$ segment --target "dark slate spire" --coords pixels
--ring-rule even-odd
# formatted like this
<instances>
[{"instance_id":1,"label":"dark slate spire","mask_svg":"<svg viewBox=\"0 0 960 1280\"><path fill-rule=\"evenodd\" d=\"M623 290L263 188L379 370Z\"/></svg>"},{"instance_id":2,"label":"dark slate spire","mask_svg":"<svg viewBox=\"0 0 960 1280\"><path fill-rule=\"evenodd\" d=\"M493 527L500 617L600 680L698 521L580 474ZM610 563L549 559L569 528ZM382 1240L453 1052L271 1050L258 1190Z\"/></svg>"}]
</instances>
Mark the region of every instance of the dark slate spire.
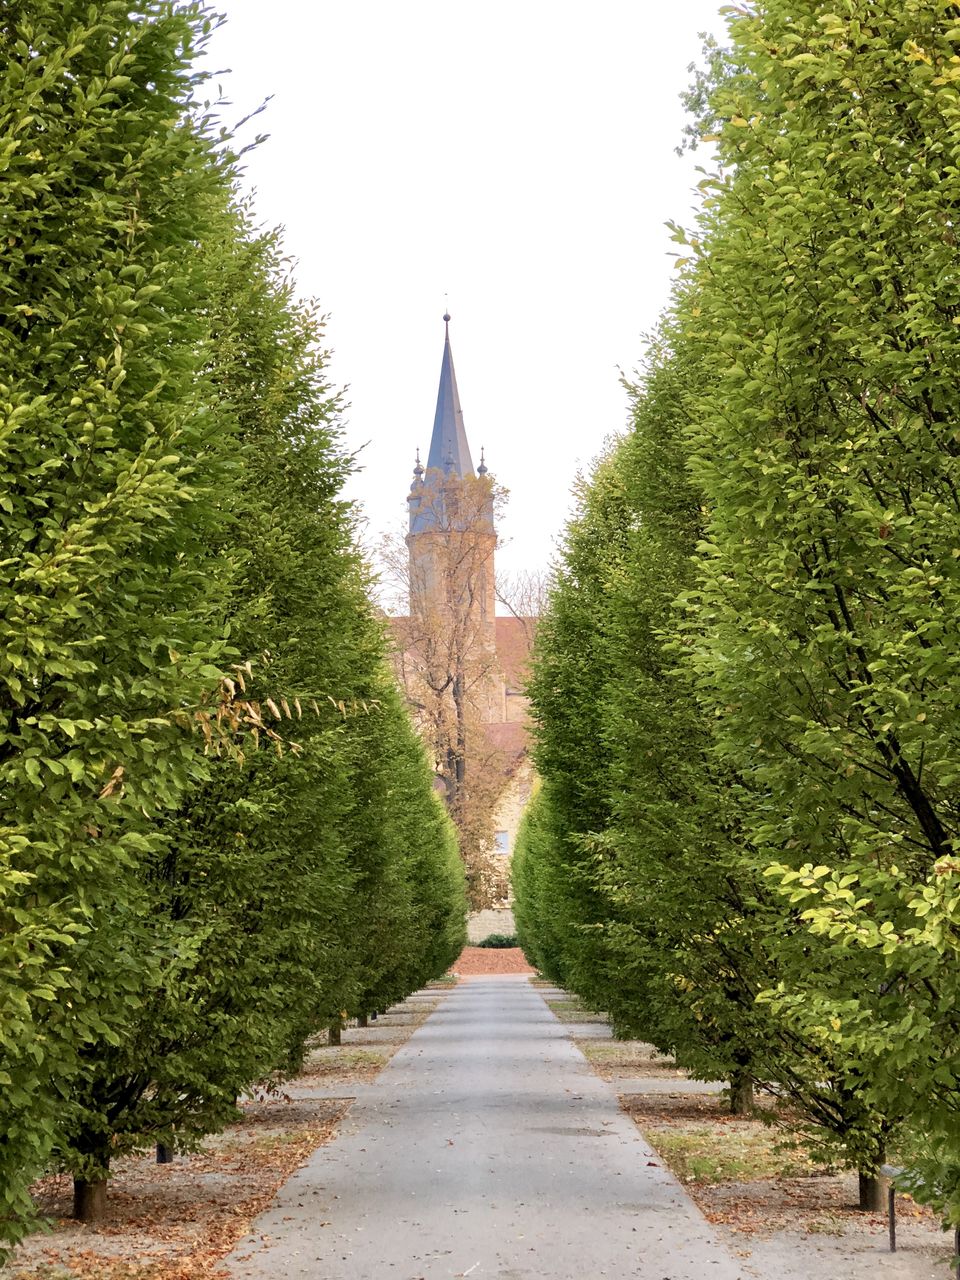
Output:
<instances>
[{"instance_id":1,"label":"dark slate spire","mask_svg":"<svg viewBox=\"0 0 960 1280\"><path fill-rule=\"evenodd\" d=\"M449 337L450 313L445 313L443 318L445 323L445 338L436 411L427 465L428 470L435 468L444 472L450 472L462 478L473 474L473 465L464 427Z\"/></svg>"}]
</instances>

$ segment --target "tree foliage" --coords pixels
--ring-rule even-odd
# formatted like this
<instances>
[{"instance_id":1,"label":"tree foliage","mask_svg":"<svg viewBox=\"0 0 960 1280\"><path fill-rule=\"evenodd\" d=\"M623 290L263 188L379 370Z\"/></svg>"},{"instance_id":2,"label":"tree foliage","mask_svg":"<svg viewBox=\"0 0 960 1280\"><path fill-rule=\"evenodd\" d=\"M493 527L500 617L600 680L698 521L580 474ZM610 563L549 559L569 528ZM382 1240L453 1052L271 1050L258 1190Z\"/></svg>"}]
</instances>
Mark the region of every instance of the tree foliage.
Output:
<instances>
[{"instance_id":1,"label":"tree foliage","mask_svg":"<svg viewBox=\"0 0 960 1280\"><path fill-rule=\"evenodd\" d=\"M111 1156L162 1137L185 1145L224 1122L245 1086L297 1063L307 1036L342 1012L381 1006L445 969L463 941L463 880L422 752L393 688L347 506L336 496L347 470L316 312L295 302L275 236L257 233L236 201L230 155L198 105L191 61L210 23L198 8L168 4L86 6L25 0L0 17L6 64L0 99L5 254L0 270L0 562L0 831L0 1238L16 1239L32 1214L27 1187L55 1150L78 1177L78 1209L91 1212Z\"/></svg>"},{"instance_id":2,"label":"tree foliage","mask_svg":"<svg viewBox=\"0 0 960 1280\"><path fill-rule=\"evenodd\" d=\"M761 1078L789 1094L869 1174L895 1126L906 1125L915 1188L955 1220L960 1214L955 1012L957 702L957 532L955 156L960 117L955 69L960 11L937 0L830 5L767 0L731 14L731 50L715 53L691 104L715 132L719 169L703 178L704 207L695 233L675 232L688 255L665 333L666 349L636 399L636 433L597 472L566 547L568 585L561 575L535 679L545 786L516 876L522 920L546 893L530 866L538 842L554 840L553 864L591 970L584 978L565 960L554 973L608 993L613 1008L681 1049L699 1012L706 1051L723 1061L714 1033L728 1022ZM618 484L631 511L593 554L592 585L573 577L578 537L604 513ZM584 599L583 634L559 626ZM576 773L571 722L580 725L582 770ZM538 944L570 949L570 941L537 935Z\"/></svg>"},{"instance_id":3,"label":"tree foliage","mask_svg":"<svg viewBox=\"0 0 960 1280\"><path fill-rule=\"evenodd\" d=\"M956 817L958 666L952 616L957 588L957 283L954 223L958 99L954 65L960 32L955 5L922 1L859 6L768 3L731 24L742 69L714 91L722 172L709 187L694 267L703 286L689 324L717 381L691 433L698 478L713 504L698 602L709 622L698 654L705 696L716 709L719 749L758 784L751 822L771 880L810 929L819 964L790 972L778 1000L799 1024L853 1062L881 1111L909 1114L916 1129L951 1152L957 1144L952 924Z\"/></svg>"},{"instance_id":4,"label":"tree foliage","mask_svg":"<svg viewBox=\"0 0 960 1280\"><path fill-rule=\"evenodd\" d=\"M0 94L0 149L3 155L0 377L0 559L0 659L2 847L0 962L0 1221L26 1212L25 1176L39 1168L52 1143L60 1094L77 1069L79 1050L102 1036L114 1042L139 1002L147 962L131 948L121 929L121 908L138 893L136 867L163 847L153 815L171 809L204 765L195 744L172 723L171 710L197 705L217 675L224 642L216 619L231 577L229 562L213 573L204 544L220 518L216 502L231 424L210 395L202 364L208 323L190 299L205 289L198 239L223 237L228 176L203 133L183 121L192 83L187 68L203 20L154 5L149 23L131 19L123 5L83 6L69 3L8 6L0 22L6 69Z\"/></svg>"},{"instance_id":5,"label":"tree foliage","mask_svg":"<svg viewBox=\"0 0 960 1280\"><path fill-rule=\"evenodd\" d=\"M603 595L610 576L624 555L632 517L613 449L598 463L591 481L581 478L575 489L581 511L568 527L562 561L556 568L551 603L538 628L529 690L537 724L533 757L545 783L520 843L538 847L554 871L539 870L539 920L551 923L537 938L541 961L552 976L600 1005L612 977L601 925L607 910L594 882L595 840L610 821L609 756L601 725L601 706L609 669ZM521 920L524 914L523 891L514 880ZM534 929L520 925L525 944L532 942Z\"/></svg>"}]
</instances>

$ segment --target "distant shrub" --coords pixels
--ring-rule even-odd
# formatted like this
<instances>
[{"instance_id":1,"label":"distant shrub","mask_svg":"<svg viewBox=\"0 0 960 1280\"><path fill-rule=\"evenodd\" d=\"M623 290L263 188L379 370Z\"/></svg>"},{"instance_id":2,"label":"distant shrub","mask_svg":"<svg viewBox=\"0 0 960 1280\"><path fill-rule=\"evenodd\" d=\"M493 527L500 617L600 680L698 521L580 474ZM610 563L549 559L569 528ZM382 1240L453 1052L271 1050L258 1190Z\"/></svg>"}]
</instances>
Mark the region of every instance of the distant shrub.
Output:
<instances>
[{"instance_id":1,"label":"distant shrub","mask_svg":"<svg viewBox=\"0 0 960 1280\"><path fill-rule=\"evenodd\" d=\"M504 934L492 933L485 938L473 945L485 948L516 948L519 944L515 934L508 935Z\"/></svg>"}]
</instances>

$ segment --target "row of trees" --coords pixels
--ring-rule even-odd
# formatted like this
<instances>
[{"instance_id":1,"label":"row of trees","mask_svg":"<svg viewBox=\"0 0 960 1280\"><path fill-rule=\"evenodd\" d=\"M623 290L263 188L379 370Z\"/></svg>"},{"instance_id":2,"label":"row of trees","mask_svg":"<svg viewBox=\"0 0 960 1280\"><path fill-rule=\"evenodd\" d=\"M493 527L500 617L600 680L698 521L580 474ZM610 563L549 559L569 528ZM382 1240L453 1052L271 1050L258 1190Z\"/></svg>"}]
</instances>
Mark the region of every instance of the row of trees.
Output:
<instances>
[{"instance_id":1,"label":"row of trees","mask_svg":"<svg viewBox=\"0 0 960 1280\"><path fill-rule=\"evenodd\" d=\"M863 1206L876 1202L876 1170L889 1149L908 1164L910 1186L953 1222L960 1221L960 1038L958 1034L960 653L955 617L960 603L960 281L956 259L957 155L960 150L960 6L936 0L761 1L731 14L729 51L714 51L692 98L697 132L717 143L718 171L703 174L704 204L694 233L675 232L685 252L679 285L632 396L633 426L582 487L548 614L541 627L532 693L540 724L537 757L545 785L526 819L515 866L518 926L529 954L545 971L611 1011L620 1030L645 1036L702 1076L731 1079L741 1105L755 1079L783 1096L826 1158L860 1169Z\"/></svg>"},{"instance_id":2,"label":"row of trees","mask_svg":"<svg viewBox=\"0 0 960 1280\"><path fill-rule=\"evenodd\" d=\"M74 1173L78 1216L98 1214L112 1158L155 1141L186 1147L228 1120L243 1089L296 1067L308 1036L343 1017L380 1009L445 970L463 945L464 879L450 823L433 792L431 770L395 689L353 541L352 512L337 496L350 464L338 435L339 399L327 382L320 316L293 298L277 237L257 231L236 195L236 162L200 96L192 64L210 24L199 6L25 0L0 16L6 72L0 85L0 226L0 795L0 1242L15 1240L31 1222L30 1181L54 1162Z\"/></svg>"}]
</instances>

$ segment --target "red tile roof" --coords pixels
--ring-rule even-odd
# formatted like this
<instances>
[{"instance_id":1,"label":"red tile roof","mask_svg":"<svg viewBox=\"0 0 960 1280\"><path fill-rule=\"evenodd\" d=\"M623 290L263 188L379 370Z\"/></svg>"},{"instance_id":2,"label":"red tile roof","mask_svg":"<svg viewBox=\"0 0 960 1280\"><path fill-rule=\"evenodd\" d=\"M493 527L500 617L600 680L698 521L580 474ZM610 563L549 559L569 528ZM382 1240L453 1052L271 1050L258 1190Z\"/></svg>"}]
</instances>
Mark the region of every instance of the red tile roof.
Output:
<instances>
[{"instance_id":1,"label":"red tile roof","mask_svg":"<svg viewBox=\"0 0 960 1280\"><path fill-rule=\"evenodd\" d=\"M521 692L526 678L530 650L538 619L534 618L507 617L496 617L496 649L508 689Z\"/></svg>"}]
</instances>

